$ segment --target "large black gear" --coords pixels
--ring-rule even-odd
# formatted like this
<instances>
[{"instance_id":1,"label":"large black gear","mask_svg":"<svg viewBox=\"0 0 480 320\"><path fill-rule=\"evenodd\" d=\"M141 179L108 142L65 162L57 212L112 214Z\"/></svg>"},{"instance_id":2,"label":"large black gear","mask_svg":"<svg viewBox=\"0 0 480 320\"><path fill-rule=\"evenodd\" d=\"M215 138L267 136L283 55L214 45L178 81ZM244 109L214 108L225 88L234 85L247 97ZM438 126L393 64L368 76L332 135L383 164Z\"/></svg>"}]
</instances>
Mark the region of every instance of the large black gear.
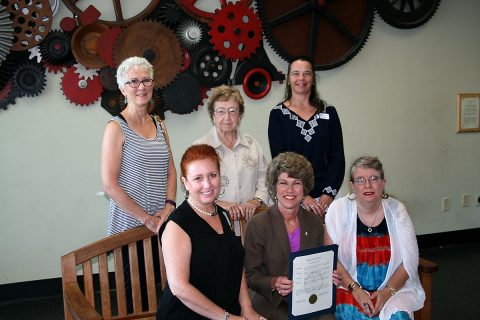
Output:
<instances>
[{"instance_id":1,"label":"large black gear","mask_svg":"<svg viewBox=\"0 0 480 320\"><path fill-rule=\"evenodd\" d=\"M330 0L316 1L294 0L265 0L256 2L256 7L263 23L264 35L274 51L281 57L287 61L291 61L296 56L310 56L314 63L315 70L326 70L335 68L344 64L354 57L361 49L368 38L373 24L374 16L374 0Z\"/></svg>"},{"instance_id":2,"label":"large black gear","mask_svg":"<svg viewBox=\"0 0 480 320\"><path fill-rule=\"evenodd\" d=\"M388 24L396 28L405 29L415 28L424 24L434 15L440 4L441 0L376 0L375 7L380 17Z\"/></svg>"},{"instance_id":3,"label":"large black gear","mask_svg":"<svg viewBox=\"0 0 480 320\"><path fill-rule=\"evenodd\" d=\"M196 110L201 102L201 87L197 80L188 74L182 72L174 81L174 82L164 89L164 100L166 108L177 114L186 114Z\"/></svg>"},{"instance_id":4,"label":"large black gear","mask_svg":"<svg viewBox=\"0 0 480 320\"><path fill-rule=\"evenodd\" d=\"M53 30L49 32L45 39L40 45L40 49L43 59L47 62L53 65L62 65L69 66L73 65L75 60L72 53L71 46L71 40L72 36L70 33L64 32L60 30Z\"/></svg>"},{"instance_id":5,"label":"large black gear","mask_svg":"<svg viewBox=\"0 0 480 320\"><path fill-rule=\"evenodd\" d=\"M5 86L12 78L15 67L25 62L29 61L29 51L19 51L17 52L10 52L7 56L5 60L0 64L0 90L4 88Z\"/></svg>"},{"instance_id":6,"label":"large black gear","mask_svg":"<svg viewBox=\"0 0 480 320\"><path fill-rule=\"evenodd\" d=\"M11 105L12 105L16 103L16 99L19 95L19 93L17 89L13 86L13 82L11 79L4 87L4 88L0 90L0 109L6 110L10 104Z\"/></svg>"},{"instance_id":7,"label":"large black gear","mask_svg":"<svg viewBox=\"0 0 480 320\"><path fill-rule=\"evenodd\" d=\"M174 0L165 0L161 2L147 18L147 19L152 19L161 22L166 25L173 28L175 27L183 20L187 17L181 8L176 4Z\"/></svg>"},{"instance_id":8,"label":"large black gear","mask_svg":"<svg viewBox=\"0 0 480 320\"><path fill-rule=\"evenodd\" d=\"M210 46L205 46L193 52L190 68L192 74L199 82L201 84L209 88L228 83L232 69L232 65L231 61L222 56Z\"/></svg>"},{"instance_id":9,"label":"large black gear","mask_svg":"<svg viewBox=\"0 0 480 320\"><path fill-rule=\"evenodd\" d=\"M36 96L44 90L46 82L46 78L45 69L42 65L30 62L27 62L17 67L14 72L13 77L13 83L15 88L19 90L21 96L26 96L31 97Z\"/></svg>"}]
</instances>

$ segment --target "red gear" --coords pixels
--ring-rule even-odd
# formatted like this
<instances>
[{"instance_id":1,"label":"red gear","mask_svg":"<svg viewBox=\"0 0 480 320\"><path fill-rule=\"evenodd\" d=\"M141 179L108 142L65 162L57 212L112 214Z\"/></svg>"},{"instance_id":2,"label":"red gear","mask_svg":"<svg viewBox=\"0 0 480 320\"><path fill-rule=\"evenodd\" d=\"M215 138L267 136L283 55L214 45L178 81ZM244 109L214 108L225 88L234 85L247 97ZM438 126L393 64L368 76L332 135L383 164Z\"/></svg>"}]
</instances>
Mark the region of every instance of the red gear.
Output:
<instances>
[{"instance_id":1,"label":"red gear","mask_svg":"<svg viewBox=\"0 0 480 320\"><path fill-rule=\"evenodd\" d=\"M70 67L64 74L61 81L62 90L66 98L73 103L83 106L89 105L95 103L101 95L103 88L99 77L94 75L93 79L85 79L81 78L79 74L75 73L76 67Z\"/></svg>"},{"instance_id":2,"label":"red gear","mask_svg":"<svg viewBox=\"0 0 480 320\"><path fill-rule=\"evenodd\" d=\"M107 65L113 68L117 67L114 56L114 52L116 43L119 37L123 30L122 28L118 27L112 27L102 33L98 41L99 44L98 49L98 54Z\"/></svg>"},{"instance_id":3,"label":"red gear","mask_svg":"<svg viewBox=\"0 0 480 320\"><path fill-rule=\"evenodd\" d=\"M261 45L262 33L261 21L253 9L248 7L244 2L239 2L235 3L229 3L221 8L216 10L213 20L209 25L211 29L208 34L211 36L211 42L219 53L226 57L234 60L238 59L242 60L249 57L254 54L257 48Z\"/></svg>"}]
</instances>

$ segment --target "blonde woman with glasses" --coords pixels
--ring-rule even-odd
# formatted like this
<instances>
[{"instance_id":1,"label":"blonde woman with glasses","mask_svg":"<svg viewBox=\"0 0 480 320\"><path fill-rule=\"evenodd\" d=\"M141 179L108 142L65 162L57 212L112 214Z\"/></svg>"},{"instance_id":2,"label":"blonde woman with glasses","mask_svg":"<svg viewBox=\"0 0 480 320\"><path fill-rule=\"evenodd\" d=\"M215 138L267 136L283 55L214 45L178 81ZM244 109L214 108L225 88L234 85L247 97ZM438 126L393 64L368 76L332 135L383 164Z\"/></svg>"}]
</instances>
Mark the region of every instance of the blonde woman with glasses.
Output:
<instances>
[{"instance_id":1,"label":"blonde woman with glasses","mask_svg":"<svg viewBox=\"0 0 480 320\"><path fill-rule=\"evenodd\" d=\"M343 279L337 291L336 319L373 319L388 320L413 319L413 312L422 308L425 296L418 274L419 253L414 229L406 208L401 202L387 195L384 190L386 183L382 164L377 157L363 156L354 161L350 170L350 185L352 193L342 198L333 201L328 210L325 220L326 225L325 244L339 244L338 261L337 267Z\"/></svg>"}]
</instances>

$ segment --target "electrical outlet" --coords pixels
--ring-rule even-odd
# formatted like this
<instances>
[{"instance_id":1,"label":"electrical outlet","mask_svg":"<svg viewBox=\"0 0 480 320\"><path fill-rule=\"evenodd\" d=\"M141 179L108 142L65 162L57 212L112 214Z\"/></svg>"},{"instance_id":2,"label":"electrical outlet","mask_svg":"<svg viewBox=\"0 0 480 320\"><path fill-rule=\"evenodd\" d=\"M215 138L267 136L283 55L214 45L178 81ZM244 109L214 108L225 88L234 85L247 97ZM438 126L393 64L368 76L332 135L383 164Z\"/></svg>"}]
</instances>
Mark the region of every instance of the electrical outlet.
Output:
<instances>
[{"instance_id":1,"label":"electrical outlet","mask_svg":"<svg viewBox=\"0 0 480 320\"><path fill-rule=\"evenodd\" d=\"M445 211L449 211L450 209L450 198L448 197L444 198L442 198L441 206L441 210L445 212Z\"/></svg>"},{"instance_id":2,"label":"electrical outlet","mask_svg":"<svg viewBox=\"0 0 480 320\"><path fill-rule=\"evenodd\" d=\"M476 206L480 206L480 193L478 193L474 195L474 205Z\"/></svg>"},{"instance_id":3,"label":"electrical outlet","mask_svg":"<svg viewBox=\"0 0 480 320\"><path fill-rule=\"evenodd\" d=\"M467 207L470 206L471 200L471 195L469 194L462 194L461 202L461 206L463 207Z\"/></svg>"}]
</instances>

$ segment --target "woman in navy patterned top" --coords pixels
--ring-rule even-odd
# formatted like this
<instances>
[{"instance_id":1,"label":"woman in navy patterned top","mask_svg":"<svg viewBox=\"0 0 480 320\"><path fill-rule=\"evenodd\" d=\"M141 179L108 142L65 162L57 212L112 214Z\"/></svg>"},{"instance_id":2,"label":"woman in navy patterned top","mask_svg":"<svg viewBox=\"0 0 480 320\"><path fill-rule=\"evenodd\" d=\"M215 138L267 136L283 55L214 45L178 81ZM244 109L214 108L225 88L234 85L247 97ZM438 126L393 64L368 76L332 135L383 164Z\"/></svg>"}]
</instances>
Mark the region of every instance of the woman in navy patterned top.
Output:
<instances>
[{"instance_id":1,"label":"woman in navy patterned top","mask_svg":"<svg viewBox=\"0 0 480 320\"><path fill-rule=\"evenodd\" d=\"M298 57L289 64L288 71L288 78L285 93L285 100L270 111L268 133L272 159L284 151L291 151L304 155L311 163L314 169L315 185L312 191L305 197L303 204L306 209L322 216L338 192L344 178L345 164L341 124L337 112L333 106L320 99L315 86L315 74L310 57Z\"/></svg>"}]
</instances>

